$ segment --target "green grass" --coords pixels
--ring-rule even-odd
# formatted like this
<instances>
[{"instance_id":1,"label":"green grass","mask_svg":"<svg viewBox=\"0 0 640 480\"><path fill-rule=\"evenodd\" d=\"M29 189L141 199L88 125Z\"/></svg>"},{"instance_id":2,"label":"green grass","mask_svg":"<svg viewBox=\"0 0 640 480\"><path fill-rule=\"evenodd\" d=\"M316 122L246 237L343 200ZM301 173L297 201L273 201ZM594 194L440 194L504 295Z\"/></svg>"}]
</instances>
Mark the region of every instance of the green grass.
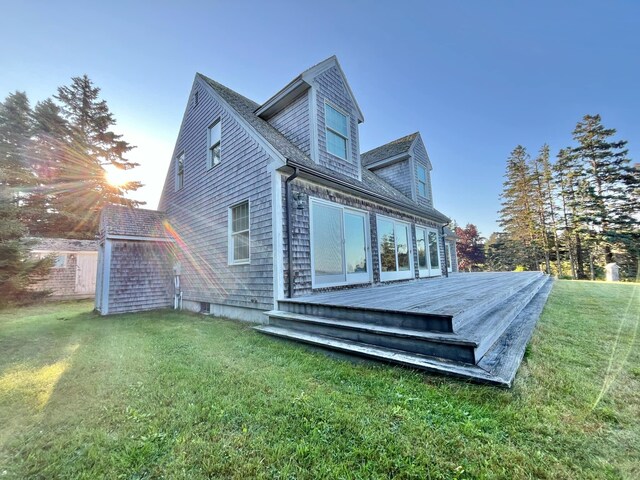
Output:
<instances>
[{"instance_id":1,"label":"green grass","mask_svg":"<svg viewBox=\"0 0 640 480\"><path fill-rule=\"evenodd\" d=\"M102 318L91 313L88 302L50 304L0 312L0 478L32 478L268 478L640 478L640 352L637 335L640 300L637 285L557 281L511 391L476 385L378 364L347 362L301 346L259 335L246 324L167 311Z\"/></svg>"}]
</instances>

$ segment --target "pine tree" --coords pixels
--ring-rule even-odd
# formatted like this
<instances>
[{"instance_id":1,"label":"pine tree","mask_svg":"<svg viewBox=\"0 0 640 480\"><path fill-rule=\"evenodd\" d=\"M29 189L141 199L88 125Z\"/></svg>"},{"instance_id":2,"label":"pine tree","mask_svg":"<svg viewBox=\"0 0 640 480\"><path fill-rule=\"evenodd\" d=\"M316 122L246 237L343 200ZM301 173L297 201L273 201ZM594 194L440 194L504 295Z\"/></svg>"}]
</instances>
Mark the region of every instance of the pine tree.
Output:
<instances>
[{"instance_id":1,"label":"pine tree","mask_svg":"<svg viewBox=\"0 0 640 480\"><path fill-rule=\"evenodd\" d=\"M580 219L582 226L592 243L604 251L604 263L614 262L613 249L616 244L622 244L622 239L633 235L638 228L638 219L633 217L640 209L640 200L637 194L638 182L638 174L632 167L625 148L627 141L610 139L616 134L616 129L607 129L602 125L600 115L585 115L575 128L573 136L578 145L571 152L581 164L584 173L583 208Z\"/></svg>"},{"instance_id":2,"label":"pine tree","mask_svg":"<svg viewBox=\"0 0 640 480\"><path fill-rule=\"evenodd\" d=\"M120 186L110 185L106 178L104 167L108 165L125 170L133 168L138 165L126 159L125 155L134 148L111 130L116 122L106 102L99 97L100 89L85 75L72 78L72 85L60 87L55 97L60 103L62 117L67 121L69 131L64 150L59 153L54 192L54 199L55 208L61 215L57 229L62 230L65 236L92 237L97 233L99 211L105 205L110 203L136 206L142 203L125 198L125 193L135 190L141 186L141 182L129 182Z\"/></svg>"},{"instance_id":3,"label":"pine tree","mask_svg":"<svg viewBox=\"0 0 640 480\"><path fill-rule=\"evenodd\" d=\"M521 243L525 248L517 259L518 263L525 265L530 269L534 270L539 268L535 212L531 200L533 191L532 178L529 166L529 156L524 146L518 145L511 153L507 161L506 179L503 184L502 203L502 208L499 212L500 216L500 225L511 240Z\"/></svg>"},{"instance_id":4,"label":"pine tree","mask_svg":"<svg viewBox=\"0 0 640 480\"><path fill-rule=\"evenodd\" d=\"M545 260L545 270L547 274L551 274L550 260L551 248L550 243L549 218L550 214L547 199L545 180L545 163L549 164L549 147L545 144L541 149L538 156L533 160L531 168L532 192L532 203L537 219L536 237L543 247L543 251Z\"/></svg>"},{"instance_id":5,"label":"pine tree","mask_svg":"<svg viewBox=\"0 0 640 480\"><path fill-rule=\"evenodd\" d=\"M10 301L19 301L34 294L29 291L29 286L47 274L52 262L48 259L34 259L30 257L30 242L25 238L28 231L20 219L20 206L35 182L35 178L29 167L27 155L33 123L28 98L24 92L16 92L9 95L0 106L0 223L2 227L0 231L0 305L4 305Z\"/></svg>"}]
</instances>

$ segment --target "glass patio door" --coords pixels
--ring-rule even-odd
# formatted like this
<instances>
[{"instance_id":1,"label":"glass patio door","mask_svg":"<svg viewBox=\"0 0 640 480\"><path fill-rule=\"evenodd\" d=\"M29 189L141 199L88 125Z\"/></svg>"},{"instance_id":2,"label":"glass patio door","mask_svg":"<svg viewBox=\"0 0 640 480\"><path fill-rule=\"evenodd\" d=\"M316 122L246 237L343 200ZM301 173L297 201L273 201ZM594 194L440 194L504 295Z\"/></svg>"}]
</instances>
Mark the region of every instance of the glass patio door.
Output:
<instances>
[{"instance_id":1,"label":"glass patio door","mask_svg":"<svg viewBox=\"0 0 640 480\"><path fill-rule=\"evenodd\" d=\"M380 256L381 278L382 281L413 278L412 260L410 246L410 233L408 224L381 217L378 217L377 228L378 226L378 239Z\"/></svg>"},{"instance_id":2,"label":"glass patio door","mask_svg":"<svg viewBox=\"0 0 640 480\"><path fill-rule=\"evenodd\" d=\"M416 240L418 252L419 269L421 277L425 277L440 276L442 273L440 265L440 257L437 230L429 228L416 227Z\"/></svg>"},{"instance_id":3,"label":"glass patio door","mask_svg":"<svg viewBox=\"0 0 640 480\"><path fill-rule=\"evenodd\" d=\"M334 286L355 283L365 283L370 281L370 263L368 259L367 213L354 211L341 206L318 201L311 201L311 250L313 275L312 282L315 288L321 287Z\"/></svg>"}]
</instances>

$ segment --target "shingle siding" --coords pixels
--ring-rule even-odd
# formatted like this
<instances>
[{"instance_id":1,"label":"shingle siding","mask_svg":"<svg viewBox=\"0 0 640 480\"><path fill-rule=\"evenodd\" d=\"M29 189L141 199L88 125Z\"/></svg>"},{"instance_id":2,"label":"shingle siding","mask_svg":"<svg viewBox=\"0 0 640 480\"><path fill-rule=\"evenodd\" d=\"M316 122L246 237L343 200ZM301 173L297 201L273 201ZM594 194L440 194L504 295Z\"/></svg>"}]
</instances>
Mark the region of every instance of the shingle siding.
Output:
<instances>
[{"instance_id":1,"label":"shingle siding","mask_svg":"<svg viewBox=\"0 0 640 480\"><path fill-rule=\"evenodd\" d=\"M172 244L168 242L109 240L112 244L108 297L109 301L108 310L109 314L165 308L172 306L174 289L172 281L173 277Z\"/></svg>"},{"instance_id":2,"label":"shingle siding","mask_svg":"<svg viewBox=\"0 0 640 480\"><path fill-rule=\"evenodd\" d=\"M309 92L307 91L294 100L292 103L267 121L278 130L290 141L306 154L311 156L311 149L309 113Z\"/></svg>"},{"instance_id":3,"label":"shingle siding","mask_svg":"<svg viewBox=\"0 0 640 480\"><path fill-rule=\"evenodd\" d=\"M314 84L316 103L318 155L317 161L320 165L357 179L360 173L359 139L358 132L357 109L343 81L342 76L337 67L333 66L315 77ZM349 114L349 138L348 159L344 160L327 152L326 145L325 116L325 101Z\"/></svg>"},{"instance_id":4,"label":"shingle siding","mask_svg":"<svg viewBox=\"0 0 640 480\"><path fill-rule=\"evenodd\" d=\"M187 111L165 183L160 209L165 211L181 245L179 256L182 272L183 299L188 300L262 309L273 308L273 257L271 187L271 175L268 168L271 158L226 108L197 79L196 86L200 90L198 106ZM246 200L250 201L250 265L228 265L228 217L229 207ZM206 169L207 147L207 129L217 118L221 118L221 163L210 169ZM178 191L173 188L176 154L185 151L184 170L184 187Z\"/></svg>"},{"instance_id":5,"label":"shingle siding","mask_svg":"<svg viewBox=\"0 0 640 480\"><path fill-rule=\"evenodd\" d=\"M413 278L419 278L416 243L415 238L415 224L436 228L436 224L425 219L404 213L392 208L350 195L307 181L295 180L290 185L293 194L301 194L304 199L304 209L292 208L292 242L294 281L294 297L325 289L312 289L310 231L309 198L317 198L327 200L342 205L369 212L372 270L374 283L380 283L380 272L378 252L377 216L381 215L411 223L412 246L414 273ZM288 282L288 245L286 237L283 244L284 272L283 278L284 284L283 294L286 294ZM442 259L444 244L438 235ZM329 289L336 289L353 288L353 286L330 287ZM283 184L283 202L285 201L284 194L285 190ZM283 222L287 221L283 212Z\"/></svg>"},{"instance_id":6,"label":"shingle siding","mask_svg":"<svg viewBox=\"0 0 640 480\"><path fill-rule=\"evenodd\" d=\"M424 144L419 137L415 142L411 151L413 159L414 167L413 177L416 187L416 200L421 206L433 207L433 198L431 180L431 164ZM418 165L422 165L425 169L427 174L427 198L417 194L418 170Z\"/></svg>"},{"instance_id":7,"label":"shingle siding","mask_svg":"<svg viewBox=\"0 0 640 480\"><path fill-rule=\"evenodd\" d=\"M412 198L412 185L413 177L411 173L410 160L408 159L377 169L371 171L386 181L405 195L410 198Z\"/></svg>"}]
</instances>

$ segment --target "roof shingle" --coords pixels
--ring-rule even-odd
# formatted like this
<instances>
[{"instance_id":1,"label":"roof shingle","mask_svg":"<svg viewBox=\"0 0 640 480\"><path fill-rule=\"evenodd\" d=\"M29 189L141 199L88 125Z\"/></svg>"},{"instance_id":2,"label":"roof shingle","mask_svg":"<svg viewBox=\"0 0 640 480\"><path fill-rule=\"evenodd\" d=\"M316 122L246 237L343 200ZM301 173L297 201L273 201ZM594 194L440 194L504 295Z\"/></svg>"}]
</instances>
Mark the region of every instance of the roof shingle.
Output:
<instances>
[{"instance_id":1,"label":"roof shingle","mask_svg":"<svg viewBox=\"0 0 640 480\"><path fill-rule=\"evenodd\" d=\"M169 238L169 235L165 227L166 213L159 211L116 205L108 205L102 209L100 225L102 232L106 235L117 235L156 238Z\"/></svg>"},{"instance_id":2,"label":"roof shingle","mask_svg":"<svg viewBox=\"0 0 640 480\"><path fill-rule=\"evenodd\" d=\"M408 152L413 142L420 133L416 132L414 133L394 140L384 145L380 146L361 154L361 161L363 166L367 166L378 161L404 154Z\"/></svg>"}]
</instances>

